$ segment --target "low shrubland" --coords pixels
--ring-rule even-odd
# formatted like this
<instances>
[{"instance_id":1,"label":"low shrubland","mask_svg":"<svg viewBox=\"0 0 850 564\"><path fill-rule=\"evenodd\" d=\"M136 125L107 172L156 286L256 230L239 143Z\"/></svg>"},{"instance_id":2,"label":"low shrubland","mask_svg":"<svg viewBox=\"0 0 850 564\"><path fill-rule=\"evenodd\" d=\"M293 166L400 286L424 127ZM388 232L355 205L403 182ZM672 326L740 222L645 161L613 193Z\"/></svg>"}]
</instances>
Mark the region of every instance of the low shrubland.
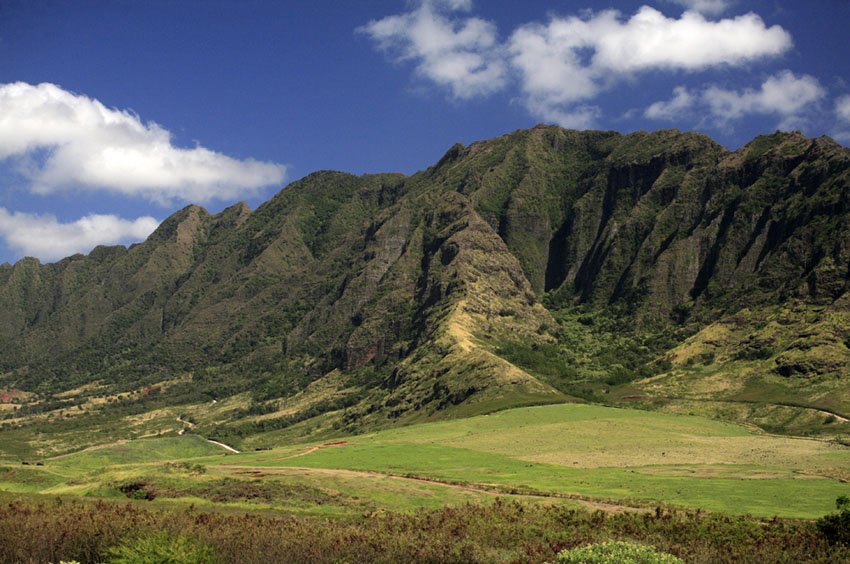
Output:
<instances>
[{"instance_id":1,"label":"low shrubland","mask_svg":"<svg viewBox=\"0 0 850 564\"><path fill-rule=\"evenodd\" d=\"M373 513L354 519L326 519L299 517L277 517L255 513L201 512L189 506L179 511L142 507L138 503L59 499L42 502L26 498L7 500L0 505L0 562L54 562L74 560L84 563L114 560L143 561L144 554L184 554L189 561L258 563L263 562L489 562L502 561L551 562L563 551L611 541L629 541L690 562L834 562L850 560L850 546L829 542L814 523L773 519L768 521L693 511L686 512L659 508L651 512L600 513L557 506L535 506L498 500L490 504L417 511L411 514Z\"/></svg>"}]
</instances>

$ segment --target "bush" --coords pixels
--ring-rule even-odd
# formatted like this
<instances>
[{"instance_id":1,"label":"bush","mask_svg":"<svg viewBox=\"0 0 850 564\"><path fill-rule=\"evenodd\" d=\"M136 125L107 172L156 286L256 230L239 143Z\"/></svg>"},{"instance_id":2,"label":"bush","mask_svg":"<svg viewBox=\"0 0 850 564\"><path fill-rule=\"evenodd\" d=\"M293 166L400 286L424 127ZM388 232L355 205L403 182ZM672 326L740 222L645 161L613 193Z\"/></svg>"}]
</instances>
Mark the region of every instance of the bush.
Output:
<instances>
[{"instance_id":1,"label":"bush","mask_svg":"<svg viewBox=\"0 0 850 564\"><path fill-rule=\"evenodd\" d=\"M558 554L556 564L675 564L684 562L680 559L670 554L657 551L655 547L620 541L615 541L581 547L563 551Z\"/></svg>"},{"instance_id":2,"label":"bush","mask_svg":"<svg viewBox=\"0 0 850 564\"><path fill-rule=\"evenodd\" d=\"M151 535L126 541L119 545L108 550L109 558L108 562L112 564L209 564L219 561L211 547L184 536L171 537L164 533L156 533Z\"/></svg>"},{"instance_id":3,"label":"bush","mask_svg":"<svg viewBox=\"0 0 850 564\"><path fill-rule=\"evenodd\" d=\"M150 501L156 498L156 492L152 486L144 482L133 482L124 484L118 486L118 490L130 499L144 500Z\"/></svg>"},{"instance_id":4,"label":"bush","mask_svg":"<svg viewBox=\"0 0 850 564\"><path fill-rule=\"evenodd\" d=\"M710 352L705 352L698 355L698 360L702 365L707 366L712 365L715 361L716 357L714 352L708 351Z\"/></svg>"},{"instance_id":5,"label":"bush","mask_svg":"<svg viewBox=\"0 0 850 564\"><path fill-rule=\"evenodd\" d=\"M736 360L768 360L776 354L775 348L768 342L746 342L741 349L735 355Z\"/></svg>"},{"instance_id":6,"label":"bush","mask_svg":"<svg viewBox=\"0 0 850 564\"><path fill-rule=\"evenodd\" d=\"M817 526L819 530L829 542L834 544L838 543L850 546L850 498L844 495L837 497L836 504L838 512L824 516L817 521Z\"/></svg>"}]
</instances>

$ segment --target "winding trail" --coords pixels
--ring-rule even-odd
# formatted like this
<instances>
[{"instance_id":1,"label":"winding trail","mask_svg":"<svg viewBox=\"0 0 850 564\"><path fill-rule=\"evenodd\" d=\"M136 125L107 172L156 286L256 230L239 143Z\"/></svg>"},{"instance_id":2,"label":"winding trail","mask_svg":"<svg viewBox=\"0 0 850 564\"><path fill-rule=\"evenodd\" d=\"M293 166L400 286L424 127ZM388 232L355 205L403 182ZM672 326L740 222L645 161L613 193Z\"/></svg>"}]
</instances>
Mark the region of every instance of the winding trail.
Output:
<instances>
[{"instance_id":1,"label":"winding trail","mask_svg":"<svg viewBox=\"0 0 850 564\"><path fill-rule=\"evenodd\" d=\"M820 408L820 413L826 416L833 416L838 421L846 423L846 422L850 422L850 419L847 418L832 411L825 410Z\"/></svg>"},{"instance_id":2,"label":"winding trail","mask_svg":"<svg viewBox=\"0 0 850 564\"><path fill-rule=\"evenodd\" d=\"M176 421L186 426L186 427L180 429L177 434L181 436L186 432L187 428L190 429L194 427L195 426L192 422L184 420L179 416L177 416Z\"/></svg>"},{"instance_id":3,"label":"winding trail","mask_svg":"<svg viewBox=\"0 0 850 564\"><path fill-rule=\"evenodd\" d=\"M204 437L205 440L211 443L221 447L233 453L237 454L242 452L231 446L221 442L210 439ZM179 430L177 434L183 436L187 429L195 428L195 424L189 421L183 420L180 416L176 416L176 421L182 424L186 425L186 427Z\"/></svg>"},{"instance_id":4,"label":"winding trail","mask_svg":"<svg viewBox=\"0 0 850 564\"><path fill-rule=\"evenodd\" d=\"M233 447L228 445L221 442L210 439L204 439L211 443L219 446L229 451L237 454L241 452Z\"/></svg>"}]
</instances>

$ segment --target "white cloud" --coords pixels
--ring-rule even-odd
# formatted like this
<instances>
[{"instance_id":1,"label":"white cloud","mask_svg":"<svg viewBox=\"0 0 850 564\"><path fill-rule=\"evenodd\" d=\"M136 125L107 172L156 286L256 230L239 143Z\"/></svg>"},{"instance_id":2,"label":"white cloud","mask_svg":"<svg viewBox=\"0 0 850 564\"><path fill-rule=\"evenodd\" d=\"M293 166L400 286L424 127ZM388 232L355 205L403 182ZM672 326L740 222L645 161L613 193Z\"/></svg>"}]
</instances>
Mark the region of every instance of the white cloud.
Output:
<instances>
[{"instance_id":1,"label":"white cloud","mask_svg":"<svg viewBox=\"0 0 850 564\"><path fill-rule=\"evenodd\" d=\"M548 121L553 121L567 127L591 127L594 115L584 112L576 116L571 107L578 102L594 98L602 88L595 70L585 66L573 45L570 37L561 35L558 30L539 25L526 25L515 31L510 39L509 50L512 65L520 74L522 89L525 95L525 103L531 113Z\"/></svg>"},{"instance_id":2,"label":"white cloud","mask_svg":"<svg viewBox=\"0 0 850 564\"><path fill-rule=\"evenodd\" d=\"M843 121L850 122L850 94L839 98L836 102L835 106L835 110L838 117Z\"/></svg>"},{"instance_id":3,"label":"white cloud","mask_svg":"<svg viewBox=\"0 0 850 564\"><path fill-rule=\"evenodd\" d=\"M730 0L667 0L667 1L681 6L688 10L694 11L709 15L718 15L728 10L733 2Z\"/></svg>"},{"instance_id":4,"label":"white cloud","mask_svg":"<svg viewBox=\"0 0 850 564\"><path fill-rule=\"evenodd\" d=\"M372 38L380 49L392 53L400 61L415 61L417 74L448 89L455 98L470 98L495 92L507 86L510 78L517 78L522 92L522 101L533 115L570 127L591 127L602 112L589 102L622 80L644 71L697 71L720 66L737 66L784 53L793 45L790 34L779 26L769 27L754 13L712 21L702 14L718 14L731 4L726 0L674 0L689 9L678 18L668 18L652 7L643 6L628 18L617 11L587 12L584 16L554 17L546 24L532 23L516 27L505 44L499 44L495 24L475 17L458 18L456 13L472 10L472 0L421 0L410 12L373 21L357 30Z\"/></svg>"},{"instance_id":5,"label":"white cloud","mask_svg":"<svg viewBox=\"0 0 850 564\"><path fill-rule=\"evenodd\" d=\"M138 116L128 111L107 108L97 100L69 92L49 82L35 85L20 82L0 85L0 159L17 158L26 163L25 172L35 193L48 194L77 187L140 197L163 204L179 200L202 202L218 199L234 199L256 193L263 187L282 184L286 168L274 163L235 159L199 146L187 149L173 146L169 132L154 122L143 123Z\"/></svg>"},{"instance_id":6,"label":"white cloud","mask_svg":"<svg viewBox=\"0 0 850 564\"><path fill-rule=\"evenodd\" d=\"M725 89L715 85L704 87L700 89L689 89L684 86L675 87L673 99L653 103L642 114L648 119L671 120L684 116L689 110L700 109L703 114L711 117L719 128L725 128L729 122L754 114L774 115L780 118L778 129L792 129L805 127L807 114L812 106L826 96L826 92L817 79L809 75L795 75L791 70L785 70L767 78L758 88L747 88L741 91ZM844 110L850 122L850 96L848 95ZM842 111L841 99L836 105L836 111L840 116Z\"/></svg>"},{"instance_id":7,"label":"white cloud","mask_svg":"<svg viewBox=\"0 0 850 564\"><path fill-rule=\"evenodd\" d=\"M779 26L767 27L759 16L753 13L712 22L695 12L686 12L678 19L666 17L654 8L643 6L628 20L620 22L619 13L611 11L603 12L588 20L568 19L557 24L564 27L560 32L578 34L583 38L581 46L595 48L593 60L595 66L610 70L627 72L654 69L672 69L699 70L720 65L738 65L766 57L780 55L792 46L791 36Z\"/></svg>"},{"instance_id":8,"label":"white cloud","mask_svg":"<svg viewBox=\"0 0 850 564\"><path fill-rule=\"evenodd\" d=\"M688 111L697 102L697 98L691 94L687 87L681 86L675 88L673 98L667 101L660 101L652 104L644 111L644 117L651 119L669 120L671 121L680 117Z\"/></svg>"},{"instance_id":9,"label":"white cloud","mask_svg":"<svg viewBox=\"0 0 850 564\"><path fill-rule=\"evenodd\" d=\"M37 215L8 211L0 206L0 233L9 247L29 256L34 256L43 260L54 260L80 252L87 252L96 246L130 242L144 239L154 231L159 223L156 219L147 216L132 220L123 219L114 215L89 215L70 223L60 223L54 215Z\"/></svg>"},{"instance_id":10,"label":"white cloud","mask_svg":"<svg viewBox=\"0 0 850 564\"><path fill-rule=\"evenodd\" d=\"M356 30L371 37L381 49L393 55L400 61L412 60L416 62L416 72L423 77L449 89L455 98L465 99L494 92L503 88L506 77L506 65L500 57L495 24L478 18L450 19L449 13L459 11L471 10L471 0L425 0L411 12L372 21Z\"/></svg>"},{"instance_id":11,"label":"white cloud","mask_svg":"<svg viewBox=\"0 0 850 564\"><path fill-rule=\"evenodd\" d=\"M598 119L603 115L600 106L588 105L571 106L563 108L550 106L543 104L539 108L532 105L528 106L531 113L539 116L548 122L556 123L562 126L580 130L590 129L597 126Z\"/></svg>"},{"instance_id":12,"label":"white cloud","mask_svg":"<svg viewBox=\"0 0 850 564\"><path fill-rule=\"evenodd\" d=\"M519 72L527 105L532 112L547 119L559 113L570 114L570 106L590 100L622 79L638 72L654 70L675 70L696 71L719 66L738 66L758 59L779 55L792 46L791 36L779 26L767 27L758 15L752 13L718 21L709 21L697 12L686 12L678 19L667 17L654 8L643 6L631 18L623 19L619 11L609 10L583 17L552 18L547 25L531 24L521 26L511 36L508 49L513 67Z\"/></svg>"},{"instance_id":13,"label":"white cloud","mask_svg":"<svg viewBox=\"0 0 850 564\"><path fill-rule=\"evenodd\" d=\"M722 121L737 119L750 114L774 114L784 118L784 124L789 125L798 121L799 114L812 104L822 99L827 94L817 79L809 75L797 76L788 69L768 78L758 89L749 88L742 91L729 90L714 86L707 88L702 95L703 102L707 105L712 115Z\"/></svg>"}]
</instances>

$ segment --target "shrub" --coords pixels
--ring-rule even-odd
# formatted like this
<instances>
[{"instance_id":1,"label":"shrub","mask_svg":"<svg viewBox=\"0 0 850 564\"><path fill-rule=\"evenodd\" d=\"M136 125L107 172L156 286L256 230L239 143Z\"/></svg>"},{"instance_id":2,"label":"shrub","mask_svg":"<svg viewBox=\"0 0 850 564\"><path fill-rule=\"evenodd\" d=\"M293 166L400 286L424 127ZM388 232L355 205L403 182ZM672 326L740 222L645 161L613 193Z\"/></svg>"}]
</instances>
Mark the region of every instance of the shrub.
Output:
<instances>
[{"instance_id":1,"label":"shrub","mask_svg":"<svg viewBox=\"0 0 850 564\"><path fill-rule=\"evenodd\" d=\"M659 374L667 372L673 369L673 365L672 361L668 358L661 358L653 363L651 366L652 372L655 374Z\"/></svg>"},{"instance_id":2,"label":"shrub","mask_svg":"<svg viewBox=\"0 0 850 564\"><path fill-rule=\"evenodd\" d=\"M684 562L680 559L670 554L657 551L655 547L620 541L616 541L590 545L563 551L558 554L556 564L675 564Z\"/></svg>"},{"instance_id":3,"label":"shrub","mask_svg":"<svg viewBox=\"0 0 850 564\"><path fill-rule=\"evenodd\" d=\"M124 484L118 486L118 490L131 499L151 501L156 498L156 492L153 487L144 482L132 482Z\"/></svg>"},{"instance_id":4,"label":"shrub","mask_svg":"<svg viewBox=\"0 0 850 564\"><path fill-rule=\"evenodd\" d=\"M735 358L739 360L768 360L776 354L775 348L768 342L757 341L759 342L750 342L744 343L743 347L735 354Z\"/></svg>"},{"instance_id":5,"label":"shrub","mask_svg":"<svg viewBox=\"0 0 850 564\"><path fill-rule=\"evenodd\" d=\"M209 564L219 561L211 547L185 536L172 537L160 532L147 536L128 540L108 550L109 558L108 562L112 564Z\"/></svg>"},{"instance_id":6,"label":"shrub","mask_svg":"<svg viewBox=\"0 0 850 564\"><path fill-rule=\"evenodd\" d=\"M850 546L850 497L843 495L837 498L836 503L837 513L833 513L820 518L817 522L817 526L819 530L830 543L838 543Z\"/></svg>"},{"instance_id":7,"label":"shrub","mask_svg":"<svg viewBox=\"0 0 850 564\"><path fill-rule=\"evenodd\" d=\"M196 475L206 474L207 468L203 465L198 463L194 463L187 461L183 461L181 462L168 462L164 464L164 468L188 472L189 474Z\"/></svg>"},{"instance_id":8,"label":"shrub","mask_svg":"<svg viewBox=\"0 0 850 564\"><path fill-rule=\"evenodd\" d=\"M698 360L702 365L707 366L712 365L715 361L716 357L714 352L709 351L702 353L698 356Z\"/></svg>"}]
</instances>

